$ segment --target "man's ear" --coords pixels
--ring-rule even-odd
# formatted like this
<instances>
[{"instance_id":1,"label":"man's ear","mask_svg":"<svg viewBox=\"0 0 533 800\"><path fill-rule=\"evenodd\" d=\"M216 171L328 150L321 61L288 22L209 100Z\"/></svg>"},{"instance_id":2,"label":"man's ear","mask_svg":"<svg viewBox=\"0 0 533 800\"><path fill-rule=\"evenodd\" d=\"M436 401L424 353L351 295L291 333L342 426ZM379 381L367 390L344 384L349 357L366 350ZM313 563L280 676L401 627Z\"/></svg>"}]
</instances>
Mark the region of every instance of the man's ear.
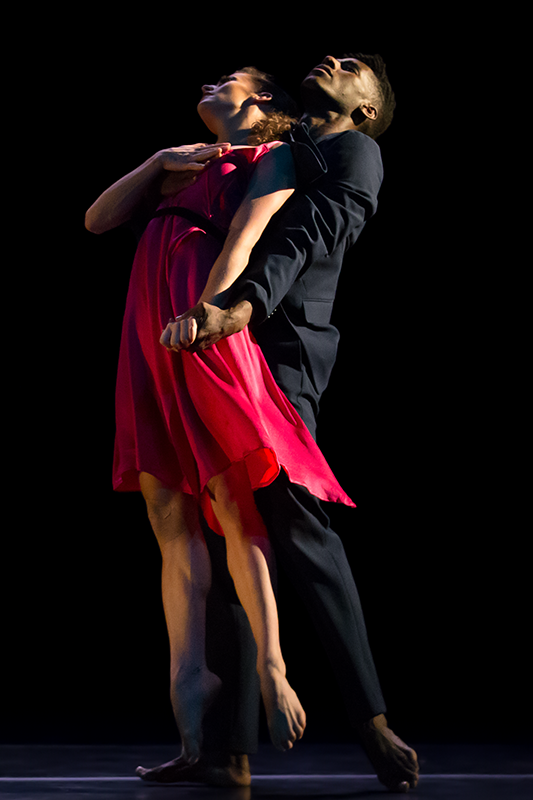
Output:
<instances>
[{"instance_id":1,"label":"man's ear","mask_svg":"<svg viewBox=\"0 0 533 800\"><path fill-rule=\"evenodd\" d=\"M352 119L355 126L358 127L368 120L373 120L377 119L378 115L378 110L373 106L369 104L361 104L352 114Z\"/></svg>"},{"instance_id":2,"label":"man's ear","mask_svg":"<svg viewBox=\"0 0 533 800\"><path fill-rule=\"evenodd\" d=\"M367 119L372 120L376 120L378 116L378 110L373 106L369 104L363 104L360 108L362 112Z\"/></svg>"}]
</instances>

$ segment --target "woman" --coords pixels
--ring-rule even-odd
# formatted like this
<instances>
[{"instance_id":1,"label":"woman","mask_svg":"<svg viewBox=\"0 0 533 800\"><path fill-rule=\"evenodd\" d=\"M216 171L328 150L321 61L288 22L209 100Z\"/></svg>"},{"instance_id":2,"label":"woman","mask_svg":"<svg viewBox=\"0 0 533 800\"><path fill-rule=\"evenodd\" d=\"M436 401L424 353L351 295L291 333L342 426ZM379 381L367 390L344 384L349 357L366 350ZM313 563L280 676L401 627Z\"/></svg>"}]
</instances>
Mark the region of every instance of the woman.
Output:
<instances>
[{"instance_id":1,"label":"woman","mask_svg":"<svg viewBox=\"0 0 533 800\"><path fill-rule=\"evenodd\" d=\"M161 345L163 327L201 300L209 302L229 287L245 267L252 248L272 216L294 191L295 181L290 147L278 139L291 122L289 99L260 72L248 67L205 87L197 111L217 140L216 146L198 145L161 151L105 192L87 212L87 229L100 233L130 219L145 202L160 204L143 235L135 257L126 306L117 378L117 426L113 487L119 491L141 490L162 555L162 591L171 651L171 699L185 757L193 764L200 756L202 718L221 685L218 677L208 670L205 660L205 602L210 583L210 563L199 520L199 507L213 529L226 537L228 567L258 647L257 668L272 742L280 749L290 749L305 729L305 713L288 682L280 647L277 612L271 578L273 566L267 533L254 502L253 491L272 482L283 467L292 482L301 483L322 499L354 505L338 484L306 428L275 383L260 350L247 328L201 353L172 352Z\"/></svg>"}]
</instances>

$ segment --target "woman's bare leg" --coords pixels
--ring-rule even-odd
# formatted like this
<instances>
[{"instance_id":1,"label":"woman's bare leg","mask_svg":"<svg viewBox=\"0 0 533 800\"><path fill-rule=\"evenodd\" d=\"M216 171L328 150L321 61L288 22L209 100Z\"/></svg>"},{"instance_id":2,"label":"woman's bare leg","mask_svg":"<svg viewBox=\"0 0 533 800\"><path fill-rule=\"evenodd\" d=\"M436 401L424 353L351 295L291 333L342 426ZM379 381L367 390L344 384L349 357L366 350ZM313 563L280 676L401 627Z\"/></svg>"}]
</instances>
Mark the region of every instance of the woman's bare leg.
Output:
<instances>
[{"instance_id":1,"label":"woman's bare leg","mask_svg":"<svg viewBox=\"0 0 533 800\"><path fill-rule=\"evenodd\" d=\"M202 740L201 728L203 716L220 688L220 679L206 668L205 653L206 598L211 582L211 566L208 552L199 521L197 503L191 496L171 490L150 474L140 473L140 487L147 505L149 519L159 544L162 557L162 589L163 603L170 645L171 700L175 718L182 740L182 757L192 764L199 760Z\"/></svg>"},{"instance_id":2,"label":"woman's bare leg","mask_svg":"<svg viewBox=\"0 0 533 800\"><path fill-rule=\"evenodd\" d=\"M213 509L225 534L228 558L228 567L241 603L248 617L258 649L257 667L271 738L277 749L287 750L293 747L293 743L303 735L306 722L305 713L296 694L286 679L286 669L280 647L277 607L271 579L274 562L266 529L256 506L245 466L241 463L235 465L209 482Z\"/></svg>"}]
</instances>

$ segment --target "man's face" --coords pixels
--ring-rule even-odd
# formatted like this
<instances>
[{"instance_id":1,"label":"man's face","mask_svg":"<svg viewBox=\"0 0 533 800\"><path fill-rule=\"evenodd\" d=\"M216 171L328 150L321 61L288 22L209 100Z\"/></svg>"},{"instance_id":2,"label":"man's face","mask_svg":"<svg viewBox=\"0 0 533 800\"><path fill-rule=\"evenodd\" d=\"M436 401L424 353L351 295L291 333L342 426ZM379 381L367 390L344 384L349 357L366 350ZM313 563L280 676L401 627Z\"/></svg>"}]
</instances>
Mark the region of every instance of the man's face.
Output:
<instances>
[{"instance_id":1,"label":"man's face","mask_svg":"<svg viewBox=\"0 0 533 800\"><path fill-rule=\"evenodd\" d=\"M323 94L323 101L327 97L329 101L349 116L357 109L364 105L369 104L374 93L373 71L367 65L355 58L349 57L338 59L328 55L324 58L322 62L309 73L302 83L302 88L305 93L312 92L316 97L318 93Z\"/></svg>"}]
</instances>

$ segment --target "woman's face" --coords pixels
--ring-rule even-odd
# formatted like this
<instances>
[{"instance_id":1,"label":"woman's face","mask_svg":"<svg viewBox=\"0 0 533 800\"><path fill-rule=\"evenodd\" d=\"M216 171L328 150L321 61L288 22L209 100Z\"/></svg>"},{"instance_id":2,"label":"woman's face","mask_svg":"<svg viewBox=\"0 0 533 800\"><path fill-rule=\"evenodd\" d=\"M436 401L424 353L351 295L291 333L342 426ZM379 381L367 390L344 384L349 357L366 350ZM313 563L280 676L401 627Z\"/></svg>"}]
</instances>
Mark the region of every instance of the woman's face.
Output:
<instances>
[{"instance_id":1,"label":"woman's face","mask_svg":"<svg viewBox=\"0 0 533 800\"><path fill-rule=\"evenodd\" d=\"M247 73L235 72L230 75L221 77L216 84L202 86L202 97L198 106L198 113L211 132L216 133L216 119L228 119L238 113L243 105L257 90L253 77Z\"/></svg>"}]
</instances>

